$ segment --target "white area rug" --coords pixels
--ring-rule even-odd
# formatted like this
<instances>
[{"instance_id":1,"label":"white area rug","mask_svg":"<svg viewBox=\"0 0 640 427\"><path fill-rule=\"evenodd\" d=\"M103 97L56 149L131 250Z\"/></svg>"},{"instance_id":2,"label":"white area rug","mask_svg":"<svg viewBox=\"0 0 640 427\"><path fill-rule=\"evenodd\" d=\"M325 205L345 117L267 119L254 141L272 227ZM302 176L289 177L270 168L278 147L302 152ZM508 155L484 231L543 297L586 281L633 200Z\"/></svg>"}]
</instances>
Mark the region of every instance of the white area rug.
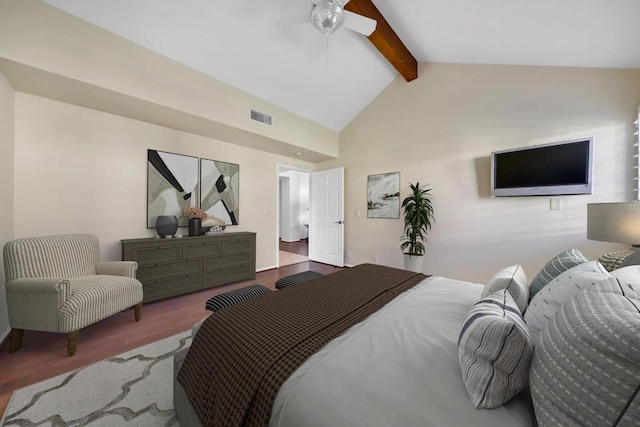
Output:
<instances>
[{"instance_id":1,"label":"white area rug","mask_svg":"<svg viewBox=\"0 0 640 427\"><path fill-rule=\"evenodd\" d=\"M173 355L190 344L192 331L188 331L79 369L15 391L12 395L0 425L9 426L179 426L173 406Z\"/></svg>"}]
</instances>

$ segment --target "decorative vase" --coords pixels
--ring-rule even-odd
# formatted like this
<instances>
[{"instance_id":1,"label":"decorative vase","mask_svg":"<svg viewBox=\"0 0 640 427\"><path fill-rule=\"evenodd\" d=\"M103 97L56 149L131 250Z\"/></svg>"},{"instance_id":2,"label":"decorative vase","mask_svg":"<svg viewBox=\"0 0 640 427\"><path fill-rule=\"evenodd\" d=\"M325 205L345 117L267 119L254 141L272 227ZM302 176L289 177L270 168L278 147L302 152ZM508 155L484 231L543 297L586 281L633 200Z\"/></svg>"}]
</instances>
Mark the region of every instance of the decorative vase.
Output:
<instances>
[{"instance_id":1,"label":"decorative vase","mask_svg":"<svg viewBox=\"0 0 640 427\"><path fill-rule=\"evenodd\" d=\"M199 218L190 218L189 221L189 236L201 236L202 234L201 219Z\"/></svg>"},{"instance_id":2,"label":"decorative vase","mask_svg":"<svg viewBox=\"0 0 640 427\"><path fill-rule=\"evenodd\" d=\"M178 228L178 220L176 216L167 216L163 215L157 217L156 222L156 230L159 236L164 238L168 236L173 236L176 232Z\"/></svg>"}]
</instances>

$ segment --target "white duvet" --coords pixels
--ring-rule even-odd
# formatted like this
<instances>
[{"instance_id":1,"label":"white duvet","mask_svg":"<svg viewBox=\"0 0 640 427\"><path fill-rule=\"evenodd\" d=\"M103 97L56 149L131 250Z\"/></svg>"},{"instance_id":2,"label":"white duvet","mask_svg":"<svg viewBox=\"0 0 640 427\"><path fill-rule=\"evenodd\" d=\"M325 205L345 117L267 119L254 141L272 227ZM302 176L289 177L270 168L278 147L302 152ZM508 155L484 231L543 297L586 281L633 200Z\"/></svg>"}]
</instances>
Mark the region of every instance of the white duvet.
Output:
<instances>
[{"instance_id":1,"label":"white duvet","mask_svg":"<svg viewBox=\"0 0 640 427\"><path fill-rule=\"evenodd\" d=\"M470 307L480 299L482 285L436 277L425 280L389 303L381 310L332 341L311 357L283 384L275 400L270 423L271 427L358 426L527 426L534 425L531 408L526 399L516 398L499 408L488 410L475 410L466 394L458 363L457 342L461 324Z\"/></svg>"}]
</instances>

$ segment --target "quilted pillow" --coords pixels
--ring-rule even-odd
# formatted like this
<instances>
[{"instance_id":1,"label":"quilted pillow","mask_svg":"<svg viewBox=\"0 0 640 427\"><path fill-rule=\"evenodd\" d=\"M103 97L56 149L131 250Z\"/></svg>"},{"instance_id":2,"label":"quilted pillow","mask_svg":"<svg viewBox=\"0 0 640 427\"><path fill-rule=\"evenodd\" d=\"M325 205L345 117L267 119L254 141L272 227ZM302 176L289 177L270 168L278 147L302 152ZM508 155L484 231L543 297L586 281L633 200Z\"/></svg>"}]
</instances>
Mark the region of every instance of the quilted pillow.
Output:
<instances>
[{"instance_id":1,"label":"quilted pillow","mask_svg":"<svg viewBox=\"0 0 640 427\"><path fill-rule=\"evenodd\" d=\"M624 285L619 285L617 290L589 290L579 293L561 307L546 325L535 348L530 377L530 386L536 417L540 426L611 426L615 425L624 426L638 425L640 416L640 295ZM602 285L607 285L616 279L612 279Z\"/></svg>"},{"instance_id":2,"label":"quilted pillow","mask_svg":"<svg viewBox=\"0 0 640 427\"><path fill-rule=\"evenodd\" d=\"M640 265L640 250L636 250L628 256L618 265L617 269L619 269L625 267L636 265Z\"/></svg>"},{"instance_id":3,"label":"quilted pillow","mask_svg":"<svg viewBox=\"0 0 640 427\"><path fill-rule=\"evenodd\" d=\"M530 301L545 285L565 271L577 265L589 261L576 249L570 249L558 255L548 262L538 273L534 278L529 287L530 295Z\"/></svg>"},{"instance_id":4,"label":"quilted pillow","mask_svg":"<svg viewBox=\"0 0 640 427\"><path fill-rule=\"evenodd\" d=\"M521 313L525 313L529 299L529 291L527 278L525 273L520 265L513 265L502 270L495 274L485 285L481 297L483 298L499 290L506 289L510 294L518 306Z\"/></svg>"},{"instance_id":5,"label":"quilted pillow","mask_svg":"<svg viewBox=\"0 0 640 427\"><path fill-rule=\"evenodd\" d=\"M472 307L465 319L460 333L458 345L459 362L465 387L474 407L478 409L499 407L518 394L527 385L529 368L532 355L532 347L526 325L517 305L507 290L500 290L482 299Z\"/></svg>"},{"instance_id":6,"label":"quilted pillow","mask_svg":"<svg viewBox=\"0 0 640 427\"><path fill-rule=\"evenodd\" d=\"M564 272L550 282L539 292L535 296L531 301L524 317L529 329L532 344L536 346L539 335L547 322L564 302L568 301L572 296L609 278L610 276L606 269L597 261L593 261L577 265Z\"/></svg>"}]
</instances>

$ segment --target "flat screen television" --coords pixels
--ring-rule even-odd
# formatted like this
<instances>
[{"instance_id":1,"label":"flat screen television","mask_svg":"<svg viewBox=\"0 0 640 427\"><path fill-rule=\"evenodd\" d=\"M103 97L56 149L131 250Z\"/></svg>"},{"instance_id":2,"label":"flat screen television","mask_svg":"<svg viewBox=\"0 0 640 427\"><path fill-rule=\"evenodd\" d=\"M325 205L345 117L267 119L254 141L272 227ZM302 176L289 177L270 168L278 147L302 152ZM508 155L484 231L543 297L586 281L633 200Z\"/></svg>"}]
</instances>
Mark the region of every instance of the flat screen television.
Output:
<instances>
[{"instance_id":1,"label":"flat screen television","mask_svg":"<svg viewBox=\"0 0 640 427\"><path fill-rule=\"evenodd\" d=\"M593 138L583 138L574 140L494 152L491 155L491 197L508 196L538 196L592 194Z\"/></svg>"}]
</instances>

